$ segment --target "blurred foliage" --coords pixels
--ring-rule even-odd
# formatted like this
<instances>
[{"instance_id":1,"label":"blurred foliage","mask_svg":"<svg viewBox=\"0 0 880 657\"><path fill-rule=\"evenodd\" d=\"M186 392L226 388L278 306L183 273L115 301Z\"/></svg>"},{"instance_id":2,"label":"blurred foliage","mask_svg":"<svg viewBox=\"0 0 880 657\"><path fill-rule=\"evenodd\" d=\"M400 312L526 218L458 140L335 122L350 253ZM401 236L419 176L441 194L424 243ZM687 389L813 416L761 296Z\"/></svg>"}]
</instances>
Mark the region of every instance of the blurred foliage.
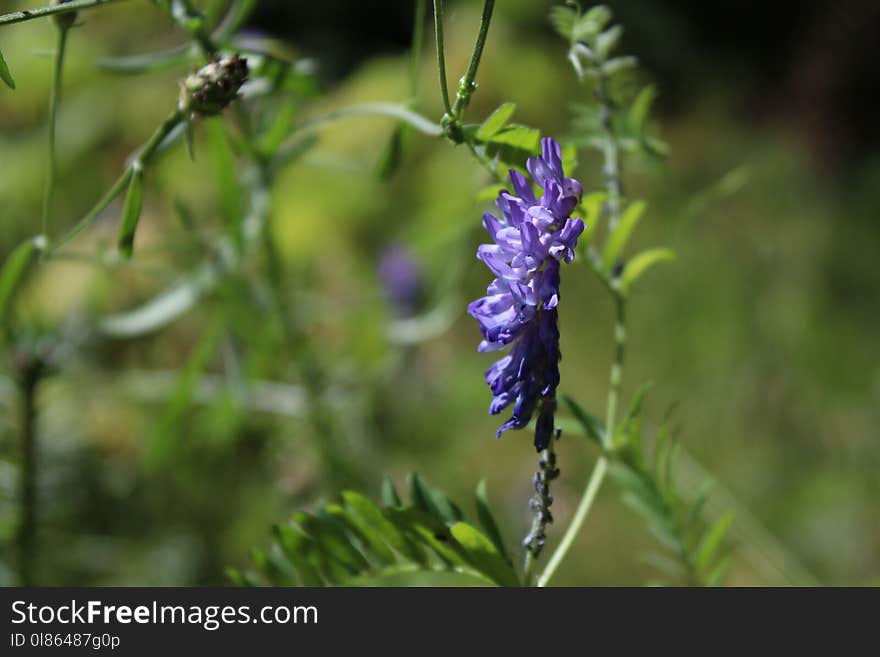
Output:
<instances>
[{"instance_id":1,"label":"blurred foliage","mask_svg":"<svg viewBox=\"0 0 880 657\"><path fill-rule=\"evenodd\" d=\"M290 126L357 103L411 102L406 53L367 56L343 79L321 79L321 53L271 38L272 53L293 65L281 103L261 99L260 149L287 148L267 201L273 248L258 247L234 268L227 267L228 249L214 240L250 201L237 197L222 158L241 158L232 116L206 120L194 129L193 161L182 146L163 152L161 166L146 170L133 260L114 258L122 198L57 256L34 267L25 262L39 222L45 170L45 131L55 34L50 20L0 27L0 45L17 90L1 87L0 255L28 267L26 284L11 300L29 344L49 345L55 371L39 388L39 584L223 584L229 563L244 568L250 547L265 544L266 529L299 507L321 512L341 488L377 488L386 471L398 482L416 468L458 500L487 476L499 523L515 537L526 533L534 453L525 434L494 440L476 328L463 308L486 284L473 252L481 238L479 194L493 179L468 153L379 117L363 116L320 126L293 143L277 139ZM749 86L730 84L738 69L721 58L700 63L713 73L685 79L672 99L655 86L663 129L632 123L633 136L661 134L671 153L664 168L651 157L635 158L624 172L632 197L652 199L632 246L670 244L679 256L676 265L659 269L634 289L625 389L649 378L659 383L646 405L664 408L676 400L687 423L675 430L687 450L677 461L689 501L698 497L705 467L715 481L704 509L723 528L721 510L739 502L730 536L745 547L759 537L764 550L738 550L729 563L730 584L780 584L815 577L830 585L880 583L880 486L877 268L880 156L871 152L840 177L827 175L799 121L744 108ZM55 229L61 235L88 211L177 102L178 84L198 59L152 2L125 2L81 14L69 38L59 122ZM547 18L550 3L499 2L468 116L475 124L514 101L517 121L559 135L588 101ZM563 282L562 389L590 409L602 405L611 343L611 308L586 270L570 269ZM655 564L638 561L654 544L608 486L557 580L569 584L640 584L656 577ZM0 583L15 583L20 414L10 346L5 344L0 394ZM424 294L416 317L401 317L392 309L377 272L382 255L390 244L403 245L418 265ZM554 529L565 527L596 452L565 435L557 448L562 477L555 482ZM118 319L161 293L172 304L210 278L211 286L174 321L125 338ZM459 1L447 9L448 70L464 70L478 20L477 4ZM629 52L653 53L670 40L662 3L644 1L645 21L621 37ZM425 45L416 107L428 118L442 115L432 54ZM588 191L602 187L598 159L586 157L576 171ZM141 53L155 53L144 76L124 74L144 67ZM699 46L685 39L670 46L677 54ZM9 12L31 3L6 2Z\"/></svg>"}]
</instances>

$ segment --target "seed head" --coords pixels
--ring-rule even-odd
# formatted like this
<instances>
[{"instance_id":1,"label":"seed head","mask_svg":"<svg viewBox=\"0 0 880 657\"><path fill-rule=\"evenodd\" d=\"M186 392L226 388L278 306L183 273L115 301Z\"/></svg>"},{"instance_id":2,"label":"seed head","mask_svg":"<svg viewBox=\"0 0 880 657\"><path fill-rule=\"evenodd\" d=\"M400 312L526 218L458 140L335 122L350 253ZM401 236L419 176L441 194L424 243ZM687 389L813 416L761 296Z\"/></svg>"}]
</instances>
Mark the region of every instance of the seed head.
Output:
<instances>
[{"instance_id":1,"label":"seed head","mask_svg":"<svg viewBox=\"0 0 880 657\"><path fill-rule=\"evenodd\" d=\"M217 56L210 63L186 77L181 84L179 105L182 110L208 116L219 114L234 100L238 97L240 88L248 78L248 69L247 60L236 54L229 56Z\"/></svg>"}]
</instances>

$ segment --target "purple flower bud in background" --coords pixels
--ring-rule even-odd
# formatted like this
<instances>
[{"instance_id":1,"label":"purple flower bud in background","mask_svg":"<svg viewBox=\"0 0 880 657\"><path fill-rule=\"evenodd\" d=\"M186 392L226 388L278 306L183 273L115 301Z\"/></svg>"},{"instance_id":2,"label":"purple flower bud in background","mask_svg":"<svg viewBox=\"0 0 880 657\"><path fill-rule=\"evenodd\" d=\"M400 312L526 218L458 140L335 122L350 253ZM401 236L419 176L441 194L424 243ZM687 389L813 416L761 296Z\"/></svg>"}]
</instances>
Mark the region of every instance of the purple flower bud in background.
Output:
<instances>
[{"instance_id":1,"label":"purple flower bud in background","mask_svg":"<svg viewBox=\"0 0 880 657\"><path fill-rule=\"evenodd\" d=\"M495 351L512 344L511 351L488 369L484 375L494 397L489 409L495 415L513 403L512 416L497 430L498 437L507 429L518 429L528 425L537 408L539 413L535 436L535 447L539 452L548 446L554 432L555 392L559 382L559 335L556 309L559 301L560 262L572 262L578 237L584 231L584 222L570 216L580 201L582 186L577 180L564 177L560 145L550 137L542 141L542 155L528 160L526 167L532 179L544 191L540 197L535 197L531 182L521 173L511 169L510 176L514 194L502 189L496 202L501 218L489 213L484 214L483 225L495 243L479 245L477 255L497 277L488 287L487 295L471 303L467 311L479 321L484 340L478 345L481 352Z\"/></svg>"},{"instance_id":2,"label":"purple flower bud in background","mask_svg":"<svg viewBox=\"0 0 880 657\"><path fill-rule=\"evenodd\" d=\"M415 261L403 246L396 244L392 244L385 249L378 267L378 274L393 314L399 317L410 317L417 314L421 310L423 302L423 286L421 274Z\"/></svg>"}]
</instances>

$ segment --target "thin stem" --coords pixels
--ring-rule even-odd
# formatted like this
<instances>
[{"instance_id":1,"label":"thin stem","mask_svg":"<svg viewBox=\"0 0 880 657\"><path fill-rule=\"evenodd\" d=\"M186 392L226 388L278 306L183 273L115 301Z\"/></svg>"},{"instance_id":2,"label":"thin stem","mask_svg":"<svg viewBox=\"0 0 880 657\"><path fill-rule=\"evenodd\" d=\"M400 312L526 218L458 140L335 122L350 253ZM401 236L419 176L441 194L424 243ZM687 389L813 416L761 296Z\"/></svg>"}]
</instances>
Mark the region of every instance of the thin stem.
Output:
<instances>
[{"instance_id":1,"label":"thin stem","mask_svg":"<svg viewBox=\"0 0 880 657\"><path fill-rule=\"evenodd\" d=\"M443 0L434 0L433 5L436 47L441 94L446 114L451 116L452 110L448 92L445 61L443 27Z\"/></svg>"},{"instance_id":2,"label":"thin stem","mask_svg":"<svg viewBox=\"0 0 880 657\"><path fill-rule=\"evenodd\" d=\"M571 522L543 572L536 583L538 587L546 586L568 552L588 515L607 472L609 463L608 457L604 453L597 461ZM606 408L606 422L605 449L612 448L614 441L617 409L619 401L626 342L625 315L625 299L619 294L615 294L616 318L614 330L614 355L609 377L609 389Z\"/></svg>"},{"instance_id":3,"label":"thin stem","mask_svg":"<svg viewBox=\"0 0 880 657\"><path fill-rule=\"evenodd\" d=\"M22 460L20 480L21 519L19 525L17 539L19 572L21 585L30 586L35 583L34 570L37 559L36 527L37 521L36 457L37 427L36 394L40 376L38 364L25 368L19 383L21 403L21 440Z\"/></svg>"},{"instance_id":4,"label":"thin stem","mask_svg":"<svg viewBox=\"0 0 880 657\"><path fill-rule=\"evenodd\" d=\"M621 199L623 195L623 187L621 178L619 145L613 129L612 118L614 108L608 87L608 81L607 76L601 66L595 66L596 80L595 94L599 105L600 111L599 119L603 134L603 172L608 193L607 207L609 219L609 233L614 231L620 219L621 211Z\"/></svg>"},{"instance_id":5,"label":"thin stem","mask_svg":"<svg viewBox=\"0 0 880 657\"><path fill-rule=\"evenodd\" d=\"M71 0L70 2L34 9L13 12L0 16L0 25L4 25L17 23L58 14L68 13L96 7L118 1L120 0Z\"/></svg>"},{"instance_id":6,"label":"thin stem","mask_svg":"<svg viewBox=\"0 0 880 657\"><path fill-rule=\"evenodd\" d=\"M604 455L599 458L595 466L583 495L570 524L565 534L547 564L536 584L539 587L545 587L553 576L572 545L580 528L590 511L594 500L606 474L609 460Z\"/></svg>"},{"instance_id":7,"label":"thin stem","mask_svg":"<svg viewBox=\"0 0 880 657\"><path fill-rule=\"evenodd\" d=\"M61 87L64 57L69 29L67 26L58 26L58 38L49 107L48 140L48 168L43 202L42 223L42 233L48 237L52 210L55 183L57 175L56 138L57 113L60 102Z\"/></svg>"},{"instance_id":8,"label":"thin stem","mask_svg":"<svg viewBox=\"0 0 880 657\"><path fill-rule=\"evenodd\" d=\"M91 225L119 194L127 187L133 172L137 168L142 169L156 154L159 148L172 131L184 120L184 112L176 108L154 132L149 139L120 175L113 185L98 202L66 235L55 244L50 252L50 256Z\"/></svg>"},{"instance_id":9,"label":"thin stem","mask_svg":"<svg viewBox=\"0 0 880 657\"><path fill-rule=\"evenodd\" d=\"M455 102L451 112L456 121L460 122L464 111L469 103L471 95L476 88L475 80L491 21L494 4L494 0L484 0L480 29L474 47L467 71L459 86Z\"/></svg>"},{"instance_id":10,"label":"thin stem","mask_svg":"<svg viewBox=\"0 0 880 657\"><path fill-rule=\"evenodd\" d=\"M178 26L189 33L207 59L211 58L219 51L205 27L204 15L195 8L189 0L171 0L170 15Z\"/></svg>"}]
</instances>

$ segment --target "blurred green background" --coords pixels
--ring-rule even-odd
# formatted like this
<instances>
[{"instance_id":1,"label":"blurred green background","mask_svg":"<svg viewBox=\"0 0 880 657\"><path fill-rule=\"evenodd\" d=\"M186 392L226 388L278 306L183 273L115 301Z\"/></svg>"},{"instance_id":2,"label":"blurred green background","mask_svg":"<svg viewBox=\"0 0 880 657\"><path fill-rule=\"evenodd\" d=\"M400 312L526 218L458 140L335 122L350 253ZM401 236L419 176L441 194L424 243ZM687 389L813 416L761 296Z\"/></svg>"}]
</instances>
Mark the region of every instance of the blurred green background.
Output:
<instances>
[{"instance_id":1,"label":"blurred green background","mask_svg":"<svg viewBox=\"0 0 880 657\"><path fill-rule=\"evenodd\" d=\"M490 276L473 255L483 238L479 192L489 181L464 148L410 133L400 168L386 181L376 171L395 125L386 119L362 118L327 125L313 150L283 171L271 195L272 229L281 257L284 293L298 338L289 342L266 296L262 261L246 266L173 324L135 339L95 338L89 331L104 316L136 307L167 288L206 257L202 239L222 226L223 177L217 175L214 118L198 128L195 163L178 147L147 173L147 197L134 260L123 265L99 256L112 247L120 205L115 205L59 259L41 265L16 301L21 323L63 350L58 372L39 389L38 584L189 585L224 583L223 568L246 565L250 548L267 544L271 524L355 485L375 493L386 472L400 482L411 469L463 501L484 476L508 537L525 535L535 455L528 432L512 432L496 442L483 373L492 357L476 353L478 330L465 305L482 294ZM627 162L627 195L650 202L634 247L670 245L680 259L649 274L631 301L625 392L654 380L646 416L658 422L672 402L686 452L680 475L685 491L697 486L703 468L717 480L710 512L736 512L731 584L880 584L880 420L879 271L880 143L864 94L876 86L877 9L870 2L820 3L713 3L714 14L699 3L644 1L610 4L627 30L623 50L639 55L646 80L658 82L659 98L654 130L671 145L667 163ZM184 41L152 3L134 0L85 13L70 38L59 126L60 174L55 229L72 226L114 180L128 153L142 143L175 104L181 67L135 76L111 75L95 65L100 58L160 50ZM324 93L296 107L302 119L358 102L407 100L411 3L262 2L252 28L276 36L289 54L314 67ZM478 122L504 101L517 102L516 120L565 137L573 103L591 100L565 59L565 45L546 21L550 2L499 1L468 117ZM0 255L38 231L45 166L45 132L54 30L49 20L0 27L0 44L19 87L0 90ZM561 390L597 413L603 409L611 345L611 305L583 264L563 270ZM557 581L577 585L640 585L656 575L643 558L655 543L609 482ZM15 584L19 413L16 388L5 357L0 390L0 584ZM384 252L392 245L409 253L421 271L421 311L433 319L427 335L406 343L377 271ZM561 441L551 541L564 529L596 455L592 446L573 435ZM452 84L465 69L479 18L479 2L449 2L446 51ZM441 112L431 43L426 43L419 71L419 112L438 119ZM588 190L601 187L600 165L585 153L576 174ZM195 225L187 229L174 210L184 201ZM2 1L3 13L35 4Z\"/></svg>"}]
</instances>

